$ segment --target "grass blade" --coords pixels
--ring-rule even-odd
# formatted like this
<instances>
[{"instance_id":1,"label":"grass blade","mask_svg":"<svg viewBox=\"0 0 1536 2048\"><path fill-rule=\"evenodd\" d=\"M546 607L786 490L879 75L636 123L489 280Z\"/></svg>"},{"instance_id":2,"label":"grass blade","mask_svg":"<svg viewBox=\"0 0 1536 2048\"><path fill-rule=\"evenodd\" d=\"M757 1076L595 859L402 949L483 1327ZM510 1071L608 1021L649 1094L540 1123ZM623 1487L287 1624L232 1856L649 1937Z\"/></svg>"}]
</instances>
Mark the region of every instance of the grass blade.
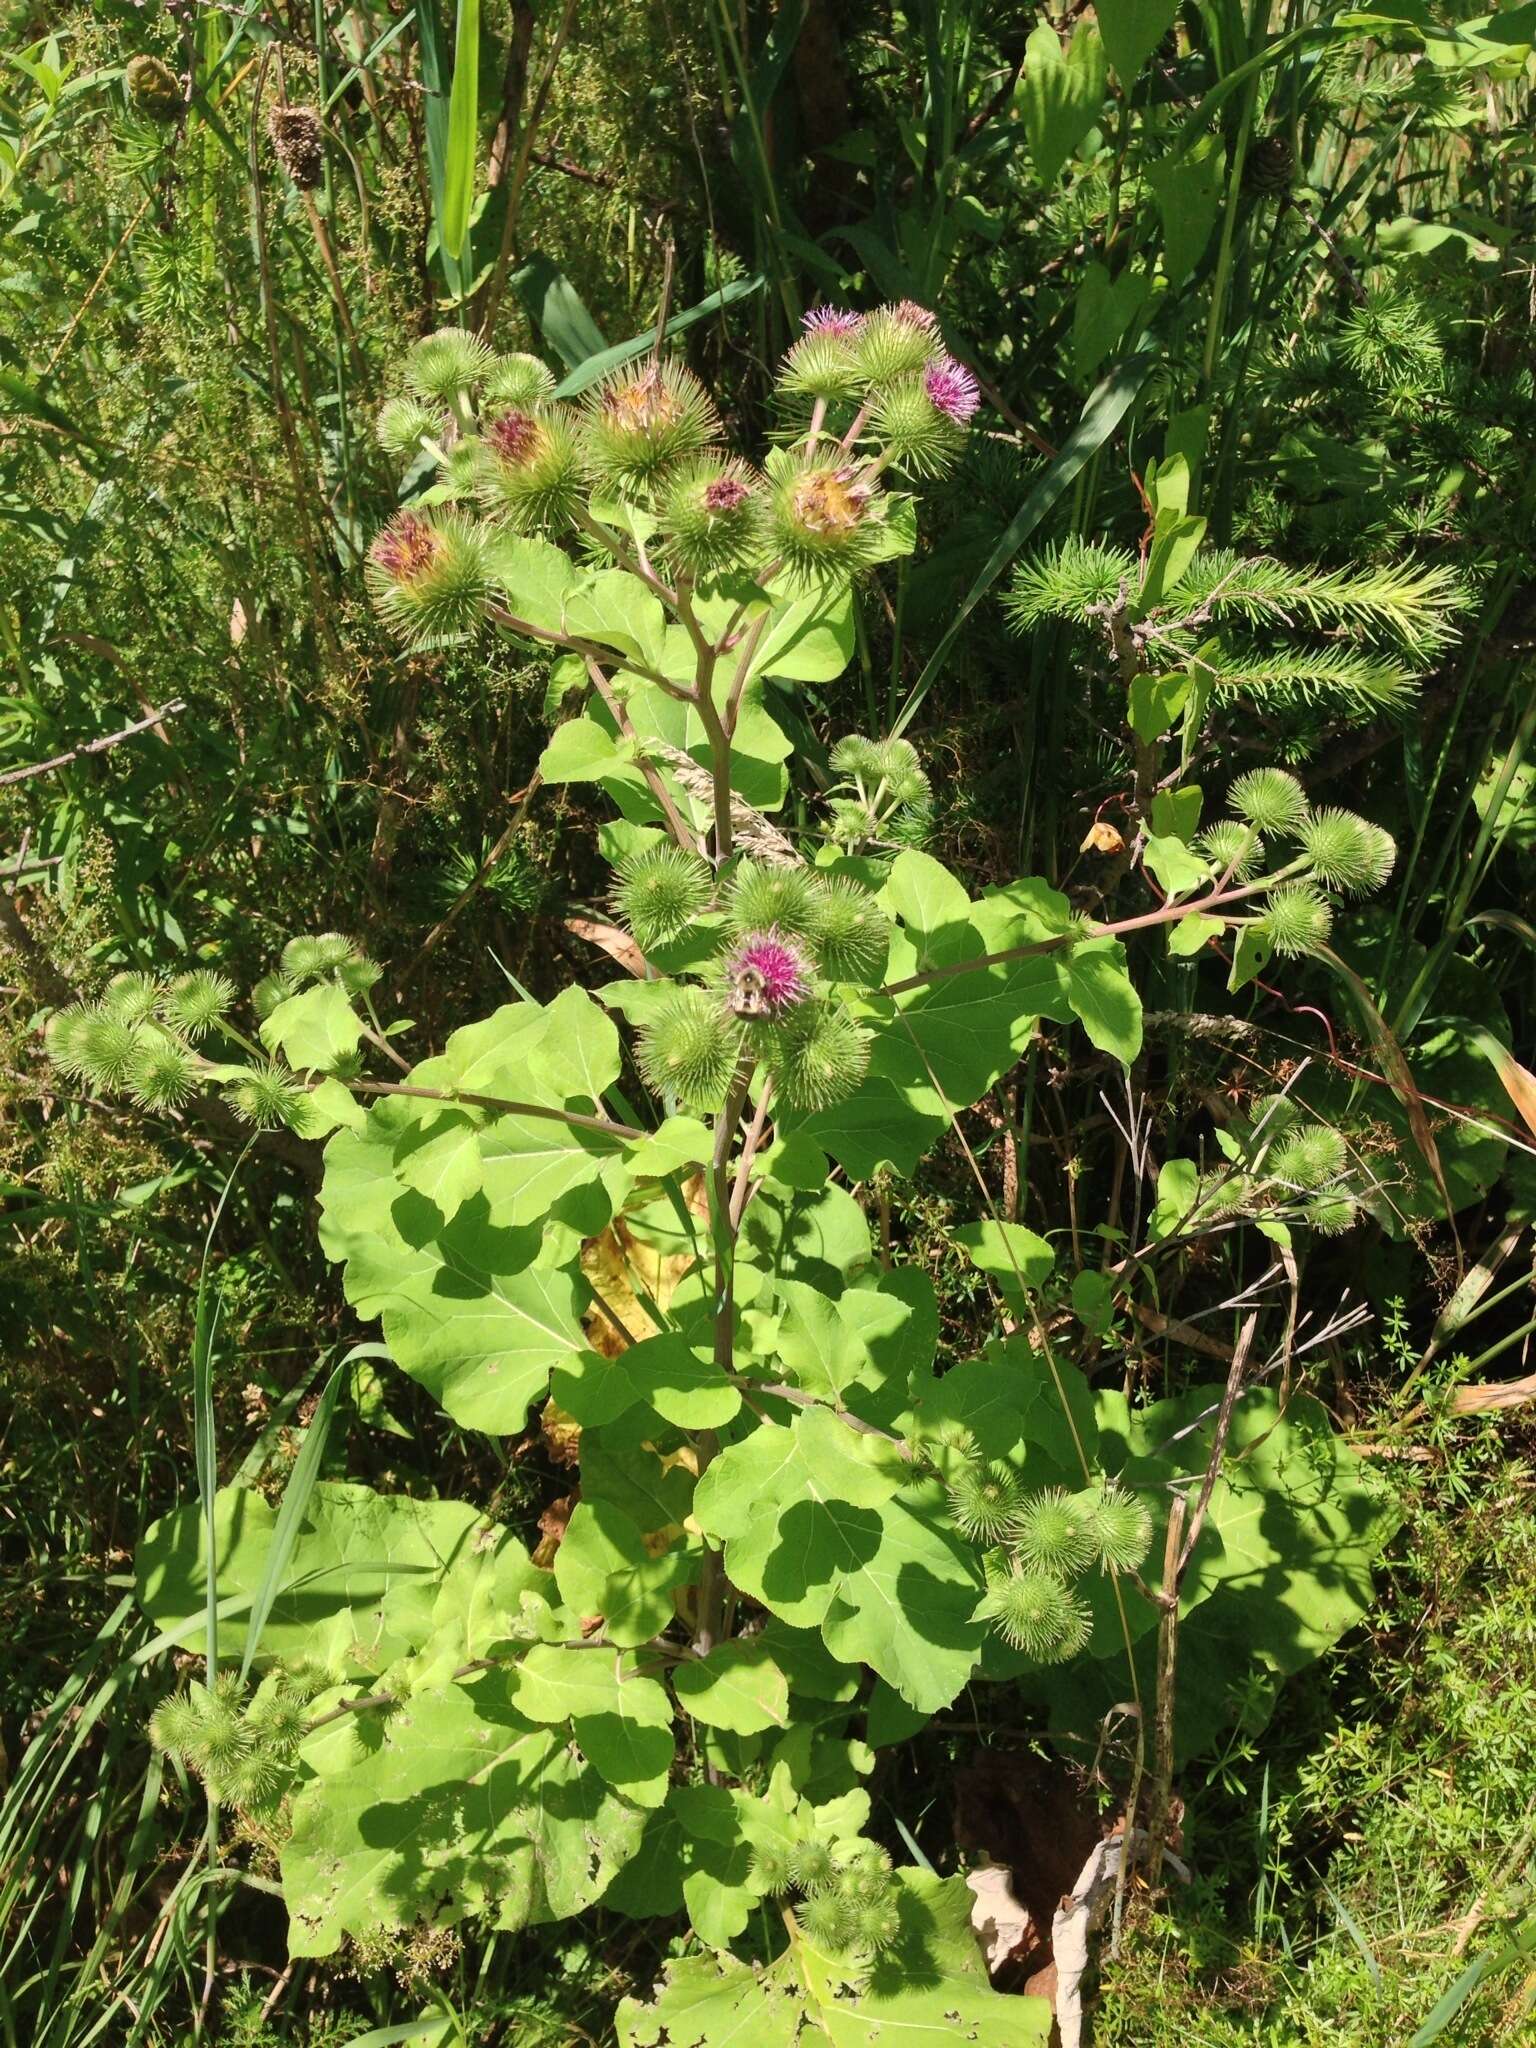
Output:
<instances>
[{"instance_id":1,"label":"grass blade","mask_svg":"<svg viewBox=\"0 0 1536 2048\"><path fill-rule=\"evenodd\" d=\"M1326 1880L1320 1879L1321 1886L1333 1909L1339 1924L1347 1934L1362 1958L1374 1983L1379 1985L1382 1980L1382 1973L1378 1962L1357 1922L1342 1900L1328 1884Z\"/></svg>"},{"instance_id":2,"label":"grass blade","mask_svg":"<svg viewBox=\"0 0 1536 2048\"><path fill-rule=\"evenodd\" d=\"M511 276L512 289L530 319L573 371L609 346L568 277L548 258L535 252Z\"/></svg>"},{"instance_id":3,"label":"grass blade","mask_svg":"<svg viewBox=\"0 0 1536 2048\"><path fill-rule=\"evenodd\" d=\"M438 226L439 251L450 293L459 296L465 284L462 264L441 245L448 144L451 68L439 0L419 0L415 10L418 36L421 77L425 95L425 138L433 217Z\"/></svg>"},{"instance_id":4,"label":"grass blade","mask_svg":"<svg viewBox=\"0 0 1536 2048\"><path fill-rule=\"evenodd\" d=\"M651 329L625 342L613 345L577 364L556 388L555 396L561 398L575 396L605 375L652 348L655 342L655 329ZM724 308L762 290L766 281L760 275L733 281L667 320L663 333L669 339Z\"/></svg>"},{"instance_id":5,"label":"grass blade","mask_svg":"<svg viewBox=\"0 0 1536 2048\"><path fill-rule=\"evenodd\" d=\"M475 187L479 81L479 0L458 0L453 73L448 112L443 187L438 225L440 245L446 257L457 263L464 248Z\"/></svg>"},{"instance_id":6,"label":"grass blade","mask_svg":"<svg viewBox=\"0 0 1536 2048\"><path fill-rule=\"evenodd\" d=\"M350 1357L341 1361L334 1369L322 1393L285 1486L263 1577L251 1607L240 1671L242 1681L248 1674L269 1614L285 1572L319 1474L337 1402L349 1372ZM213 1554L210 1548L210 1584Z\"/></svg>"},{"instance_id":7,"label":"grass blade","mask_svg":"<svg viewBox=\"0 0 1536 2048\"><path fill-rule=\"evenodd\" d=\"M1524 1923L1502 1949L1487 1952L1469 1964L1442 1996L1410 2041L1407 2048L1431 2048L1461 2011L1485 1977L1499 1973L1510 1964L1536 1949L1536 1917Z\"/></svg>"},{"instance_id":8,"label":"grass blade","mask_svg":"<svg viewBox=\"0 0 1536 2048\"><path fill-rule=\"evenodd\" d=\"M1429 1169L1445 1209L1447 1222L1457 1243L1460 1264L1460 1241L1456 1234L1454 1207L1426 1107L1400 1043L1377 1007L1363 979L1336 953L1325 945L1318 954L1344 981L1395 1096L1403 1108L1416 1147Z\"/></svg>"}]
</instances>

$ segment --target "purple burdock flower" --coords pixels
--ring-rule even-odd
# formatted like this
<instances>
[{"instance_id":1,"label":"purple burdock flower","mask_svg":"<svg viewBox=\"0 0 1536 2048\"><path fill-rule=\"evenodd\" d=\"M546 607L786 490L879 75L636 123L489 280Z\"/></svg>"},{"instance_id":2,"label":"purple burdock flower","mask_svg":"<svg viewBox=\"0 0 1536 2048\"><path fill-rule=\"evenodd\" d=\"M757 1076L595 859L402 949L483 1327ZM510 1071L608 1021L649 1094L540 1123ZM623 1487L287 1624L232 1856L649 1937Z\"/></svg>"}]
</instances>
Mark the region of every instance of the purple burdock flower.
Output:
<instances>
[{"instance_id":1,"label":"purple burdock flower","mask_svg":"<svg viewBox=\"0 0 1536 2048\"><path fill-rule=\"evenodd\" d=\"M851 341L859 335L865 324L864 316L847 310L829 306L814 308L803 316L802 325L806 334L824 336L834 340Z\"/></svg>"},{"instance_id":2,"label":"purple burdock flower","mask_svg":"<svg viewBox=\"0 0 1536 2048\"><path fill-rule=\"evenodd\" d=\"M727 960L728 1002L732 1013L743 1019L775 1018L804 1000L811 990L806 963L800 952L775 929L747 936Z\"/></svg>"},{"instance_id":3,"label":"purple burdock flower","mask_svg":"<svg viewBox=\"0 0 1536 2048\"><path fill-rule=\"evenodd\" d=\"M524 409L511 409L489 422L484 429L484 439L500 460L512 467L520 467L530 461L539 450L543 437L543 428L535 416Z\"/></svg>"},{"instance_id":4,"label":"purple burdock flower","mask_svg":"<svg viewBox=\"0 0 1536 2048\"><path fill-rule=\"evenodd\" d=\"M741 479L726 474L713 480L704 487L703 502L706 511L713 515L726 514L738 509L750 496L749 488Z\"/></svg>"},{"instance_id":5,"label":"purple burdock flower","mask_svg":"<svg viewBox=\"0 0 1536 2048\"><path fill-rule=\"evenodd\" d=\"M369 551L372 563L383 575L398 583L407 583L424 574L437 563L443 544L441 536L428 520L413 511L402 511L376 537Z\"/></svg>"},{"instance_id":6,"label":"purple burdock flower","mask_svg":"<svg viewBox=\"0 0 1536 2048\"><path fill-rule=\"evenodd\" d=\"M932 311L909 299L902 299L891 308L893 318L902 325L932 333L937 328L937 319Z\"/></svg>"},{"instance_id":7,"label":"purple burdock flower","mask_svg":"<svg viewBox=\"0 0 1536 2048\"><path fill-rule=\"evenodd\" d=\"M981 403L978 381L970 371L948 354L929 365L924 374L925 389L932 404L958 425L966 425Z\"/></svg>"}]
</instances>

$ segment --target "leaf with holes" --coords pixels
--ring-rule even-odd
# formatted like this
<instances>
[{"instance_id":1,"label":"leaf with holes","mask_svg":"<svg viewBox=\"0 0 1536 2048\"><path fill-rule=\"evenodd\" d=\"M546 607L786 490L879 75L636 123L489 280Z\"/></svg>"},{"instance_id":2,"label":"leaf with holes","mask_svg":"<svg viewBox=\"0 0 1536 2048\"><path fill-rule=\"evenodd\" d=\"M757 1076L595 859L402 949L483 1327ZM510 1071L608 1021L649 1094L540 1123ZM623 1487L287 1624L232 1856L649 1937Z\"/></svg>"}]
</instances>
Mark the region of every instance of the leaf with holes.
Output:
<instances>
[{"instance_id":1,"label":"leaf with holes","mask_svg":"<svg viewBox=\"0 0 1536 2048\"><path fill-rule=\"evenodd\" d=\"M418 1691L385 1717L380 1744L349 1767L308 1781L293 1799L291 1834L281 1853L282 1890L290 1912L290 1952L299 1957L332 1955L346 1936L423 1925L450 1926L472 1917L509 1931L565 1918L594 1904L640 1842L645 1810L610 1790L597 1770L574 1752L564 1730L540 1726L518 1711L508 1675L488 1672L473 1680Z\"/></svg>"}]
</instances>

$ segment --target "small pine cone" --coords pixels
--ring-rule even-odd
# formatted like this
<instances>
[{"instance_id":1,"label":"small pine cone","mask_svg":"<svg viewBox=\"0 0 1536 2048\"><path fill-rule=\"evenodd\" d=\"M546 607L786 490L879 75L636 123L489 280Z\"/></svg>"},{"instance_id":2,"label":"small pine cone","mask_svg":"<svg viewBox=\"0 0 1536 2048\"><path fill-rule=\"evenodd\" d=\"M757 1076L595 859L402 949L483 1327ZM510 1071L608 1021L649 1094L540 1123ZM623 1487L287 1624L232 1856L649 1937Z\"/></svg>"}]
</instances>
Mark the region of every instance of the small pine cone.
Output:
<instances>
[{"instance_id":1,"label":"small pine cone","mask_svg":"<svg viewBox=\"0 0 1536 2048\"><path fill-rule=\"evenodd\" d=\"M178 119L185 108L185 97L181 83L170 66L154 55L143 53L131 57L124 69L124 81L130 102L136 111L155 121L168 123Z\"/></svg>"},{"instance_id":2,"label":"small pine cone","mask_svg":"<svg viewBox=\"0 0 1536 2048\"><path fill-rule=\"evenodd\" d=\"M268 118L268 132L275 156L296 186L309 191L319 185L323 174L323 155L321 121L318 111L310 106L279 104L271 109Z\"/></svg>"},{"instance_id":3,"label":"small pine cone","mask_svg":"<svg viewBox=\"0 0 1536 2048\"><path fill-rule=\"evenodd\" d=\"M1275 133L1258 139L1249 151L1244 164L1243 183L1252 196L1280 196L1288 191L1292 183L1295 167L1294 151L1288 139L1283 134Z\"/></svg>"}]
</instances>

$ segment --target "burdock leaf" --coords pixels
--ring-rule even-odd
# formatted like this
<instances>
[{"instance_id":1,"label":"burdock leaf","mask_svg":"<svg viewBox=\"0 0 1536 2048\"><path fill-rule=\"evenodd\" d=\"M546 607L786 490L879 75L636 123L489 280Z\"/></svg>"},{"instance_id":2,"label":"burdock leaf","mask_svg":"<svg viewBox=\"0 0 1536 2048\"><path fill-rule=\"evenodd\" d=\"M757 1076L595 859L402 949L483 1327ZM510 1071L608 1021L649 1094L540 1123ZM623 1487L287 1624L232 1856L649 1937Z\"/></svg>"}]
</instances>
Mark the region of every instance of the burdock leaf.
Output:
<instances>
[{"instance_id":1,"label":"burdock leaf","mask_svg":"<svg viewBox=\"0 0 1536 2048\"><path fill-rule=\"evenodd\" d=\"M334 1954L344 1935L417 1925L449 1926L481 1914L495 1927L511 1930L570 1917L593 1905L640 1842L645 1810L611 1790L596 1769L574 1752L564 1729L537 1726L516 1709L510 1675L488 1672L471 1681L419 1691L385 1720L378 1746L347 1768L313 1778L293 1800L292 1831L281 1858L283 1892L290 1911L290 1951L307 1957Z\"/></svg>"},{"instance_id":2,"label":"burdock leaf","mask_svg":"<svg viewBox=\"0 0 1536 2048\"><path fill-rule=\"evenodd\" d=\"M819 1623L845 1575L873 1558L881 1543L881 1521L876 1511L903 1483L887 1445L855 1431L824 1409L807 1409L787 1425L763 1423L741 1442L727 1447L713 1461L698 1484L694 1514L706 1535L724 1543L727 1574L733 1583L795 1626Z\"/></svg>"}]
</instances>

